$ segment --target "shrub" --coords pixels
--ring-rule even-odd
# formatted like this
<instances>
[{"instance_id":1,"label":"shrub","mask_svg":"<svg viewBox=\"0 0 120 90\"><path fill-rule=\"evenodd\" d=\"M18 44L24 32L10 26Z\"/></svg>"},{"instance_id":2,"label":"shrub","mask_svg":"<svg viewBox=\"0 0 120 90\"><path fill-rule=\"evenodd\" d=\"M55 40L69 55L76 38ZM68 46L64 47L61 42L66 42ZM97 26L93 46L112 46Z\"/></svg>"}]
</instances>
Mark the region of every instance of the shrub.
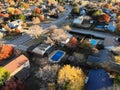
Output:
<instances>
[{"instance_id":1,"label":"shrub","mask_svg":"<svg viewBox=\"0 0 120 90\"><path fill-rule=\"evenodd\" d=\"M111 78L113 78L113 85L112 89L107 88L109 89L106 90L120 90L120 74L112 72L110 75Z\"/></svg>"},{"instance_id":2,"label":"shrub","mask_svg":"<svg viewBox=\"0 0 120 90\"><path fill-rule=\"evenodd\" d=\"M70 65L66 65L59 71L58 76L58 81L57 81L61 89L62 88L66 90L82 90L84 86L85 76L83 72L80 68L76 68L73 66L72 68Z\"/></svg>"},{"instance_id":3,"label":"shrub","mask_svg":"<svg viewBox=\"0 0 120 90\"><path fill-rule=\"evenodd\" d=\"M74 2L73 5L75 8L77 5L77 3Z\"/></svg>"},{"instance_id":4,"label":"shrub","mask_svg":"<svg viewBox=\"0 0 120 90\"><path fill-rule=\"evenodd\" d=\"M20 14L19 18L23 21L25 21L26 18L24 14Z\"/></svg>"},{"instance_id":5,"label":"shrub","mask_svg":"<svg viewBox=\"0 0 120 90\"><path fill-rule=\"evenodd\" d=\"M81 43L80 47L84 49L90 48L92 46L89 41L83 41L85 42Z\"/></svg>"},{"instance_id":6,"label":"shrub","mask_svg":"<svg viewBox=\"0 0 120 90\"><path fill-rule=\"evenodd\" d=\"M74 7L72 11L72 14L79 14L79 7Z\"/></svg>"},{"instance_id":7,"label":"shrub","mask_svg":"<svg viewBox=\"0 0 120 90\"><path fill-rule=\"evenodd\" d=\"M9 78L10 74L9 72L2 67L0 67L0 86L4 84L5 81Z\"/></svg>"},{"instance_id":8,"label":"shrub","mask_svg":"<svg viewBox=\"0 0 120 90\"><path fill-rule=\"evenodd\" d=\"M116 74L114 80L114 84L116 85L120 85L120 75L118 74Z\"/></svg>"},{"instance_id":9,"label":"shrub","mask_svg":"<svg viewBox=\"0 0 120 90\"><path fill-rule=\"evenodd\" d=\"M120 35L120 30L116 31L115 32L116 35Z\"/></svg>"}]
</instances>

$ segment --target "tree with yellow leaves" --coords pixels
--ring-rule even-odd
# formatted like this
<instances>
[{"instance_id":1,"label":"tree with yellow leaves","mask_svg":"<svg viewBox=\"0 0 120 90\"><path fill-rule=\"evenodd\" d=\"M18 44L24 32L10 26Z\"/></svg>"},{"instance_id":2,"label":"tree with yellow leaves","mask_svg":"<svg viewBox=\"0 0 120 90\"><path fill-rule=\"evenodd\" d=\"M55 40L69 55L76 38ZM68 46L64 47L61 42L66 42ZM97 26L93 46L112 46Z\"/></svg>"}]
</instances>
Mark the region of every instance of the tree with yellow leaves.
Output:
<instances>
[{"instance_id":1,"label":"tree with yellow leaves","mask_svg":"<svg viewBox=\"0 0 120 90\"><path fill-rule=\"evenodd\" d=\"M85 76L82 70L83 69L77 68L76 69L73 65L72 68L70 65L66 65L61 69L60 70L58 74L58 80L57 81L60 87L61 88L67 90L82 90L84 86Z\"/></svg>"},{"instance_id":2,"label":"tree with yellow leaves","mask_svg":"<svg viewBox=\"0 0 120 90\"><path fill-rule=\"evenodd\" d=\"M119 63L120 65L120 56L114 56L115 60L115 62Z\"/></svg>"}]
</instances>

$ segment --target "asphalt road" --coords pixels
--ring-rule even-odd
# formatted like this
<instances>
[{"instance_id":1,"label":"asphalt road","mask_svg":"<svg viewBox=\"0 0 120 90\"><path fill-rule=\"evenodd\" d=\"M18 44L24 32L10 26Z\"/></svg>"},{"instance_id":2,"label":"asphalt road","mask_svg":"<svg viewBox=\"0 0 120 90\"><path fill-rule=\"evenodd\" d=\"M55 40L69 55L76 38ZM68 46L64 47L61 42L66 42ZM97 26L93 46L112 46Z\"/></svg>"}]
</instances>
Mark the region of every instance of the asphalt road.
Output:
<instances>
[{"instance_id":1,"label":"asphalt road","mask_svg":"<svg viewBox=\"0 0 120 90\"><path fill-rule=\"evenodd\" d=\"M44 28L46 28L52 25L58 25L62 23L63 23L66 18L66 16L68 16L72 9L71 7L67 6L66 7L66 13L64 13L61 15L60 16L57 20L51 23L45 24L40 25Z\"/></svg>"}]
</instances>

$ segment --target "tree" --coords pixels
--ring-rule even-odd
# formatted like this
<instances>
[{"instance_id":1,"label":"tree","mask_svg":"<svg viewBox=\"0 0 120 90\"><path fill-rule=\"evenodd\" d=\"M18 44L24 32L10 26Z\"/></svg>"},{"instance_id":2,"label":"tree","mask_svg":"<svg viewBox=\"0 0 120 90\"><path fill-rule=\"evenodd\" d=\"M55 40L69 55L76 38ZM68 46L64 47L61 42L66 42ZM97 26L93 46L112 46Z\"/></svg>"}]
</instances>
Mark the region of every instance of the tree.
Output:
<instances>
[{"instance_id":1,"label":"tree","mask_svg":"<svg viewBox=\"0 0 120 90\"><path fill-rule=\"evenodd\" d=\"M64 89L67 90L82 90L84 86L85 76L82 70L83 69L77 68L73 67L75 66L71 67L70 65L66 65L61 69L60 70L58 74L58 81L57 81L61 89L62 88L64 90Z\"/></svg>"},{"instance_id":2,"label":"tree","mask_svg":"<svg viewBox=\"0 0 120 90\"><path fill-rule=\"evenodd\" d=\"M120 85L120 75L118 74L116 74L114 80L114 84L116 85Z\"/></svg>"},{"instance_id":3,"label":"tree","mask_svg":"<svg viewBox=\"0 0 120 90\"><path fill-rule=\"evenodd\" d=\"M63 25L63 29L67 31L68 31L72 30L70 26L69 25L65 25L64 27Z\"/></svg>"},{"instance_id":4,"label":"tree","mask_svg":"<svg viewBox=\"0 0 120 90\"><path fill-rule=\"evenodd\" d=\"M25 21L26 18L24 14L20 14L19 17L22 21Z\"/></svg>"},{"instance_id":5,"label":"tree","mask_svg":"<svg viewBox=\"0 0 120 90\"><path fill-rule=\"evenodd\" d=\"M79 6L78 8L77 6L73 8L71 12L71 14L72 14L75 15L73 14L79 15Z\"/></svg>"},{"instance_id":6,"label":"tree","mask_svg":"<svg viewBox=\"0 0 120 90\"><path fill-rule=\"evenodd\" d=\"M120 23L119 21L116 25L116 28L115 33L118 35L120 35Z\"/></svg>"},{"instance_id":7,"label":"tree","mask_svg":"<svg viewBox=\"0 0 120 90\"><path fill-rule=\"evenodd\" d=\"M114 56L115 60L115 62L120 63L120 56Z\"/></svg>"},{"instance_id":8,"label":"tree","mask_svg":"<svg viewBox=\"0 0 120 90\"><path fill-rule=\"evenodd\" d=\"M10 75L10 74L7 70L2 67L0 67L0 86L4 84L7 79L8 81L8 79Z\"/></svg>"},{"instance_id":9,"label":"tree","mask_svg":"<svg viewBox=\"0 0 120 90\"><path fill-rule=\"evenodd\" d=\"M8 80L2 88L2 90L27 90L27 89L22 81L17 78L12 77L12 78Z\"/></svg>"}]
</instances>

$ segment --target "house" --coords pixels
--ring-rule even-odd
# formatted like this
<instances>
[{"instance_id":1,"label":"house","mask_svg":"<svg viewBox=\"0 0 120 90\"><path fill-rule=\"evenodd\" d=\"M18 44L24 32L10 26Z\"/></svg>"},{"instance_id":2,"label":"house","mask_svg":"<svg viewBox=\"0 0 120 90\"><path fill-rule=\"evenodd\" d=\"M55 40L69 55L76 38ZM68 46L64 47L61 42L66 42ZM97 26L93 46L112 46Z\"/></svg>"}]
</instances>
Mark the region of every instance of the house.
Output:
<instances>
[{"instance_id":1,"label":"house","mask_svg":"<svg viewBox=\"0 0 120 90\"><path fill-rule=\"evenodd\" d=\"M42 43L38 45L34 47L34 46L29 48L28 51L28 52L37 54L43 56L47 53L46 52L50 50L51 52L51 47L52 49L53 45L44 43Z\"/></svg>"},{"instance_id":2,"label":"house","mask_svg":"<svg viewBox=\"0 0 120 90\"><path fill-rule=\"evenodd\" d=\"M92 55L89 55L87 60L89 64L90 63L91 63L95 65L100 63L105 62L108 60L112 60L112 53L111 53L107 50L101 50L97 53Z\"/></svg>"},{"instance_id":3,"label":"house","mask_svg":"<svg viewBox=\"0 0 120 90\"><path fill-rule=\"evenodd\" d=\"M110 37L112 38L108 37L110 38L105 38L104 42L103 43L103 44L105 48L106 49L110 51L111 51L120 44L118 42L116 39L117 38Z\"/></svg>"},{"instance_id":4,"label":"house","mask_svg":"<svg viewBox=\"0 0 120 90\"><path fill-rule=\"evenodd\" d=\"M91 26L94 22L91 18L90 16L83 16L85 15L78 17L73 20L73 26L78 27L86 28L90 29Z\"/></svg>"},{"instance_id":5,"label":"house","mask_svg":"<svg viewBox=\"0 0 120 90\"><path fill-rule=\"evenodd\" d=\"M22 28L23 21L22 21L18 19L19 20L16 20L10 23L13 23L13 26L16 27L21 30Z\"/></svg>"},{"instance_id":6,"label":"house","mask_svg":"<svg viewBox=\"0 0 120 90\"><path fill-rule=\"evenodd\" d=\"M26 79L29 75L29 71L30 65L29 60L26 56L22 55L19 56L12 61L3 67L9 72L10 72L10 76L13 77L11 76L15 76L21 80Z\"/></svg>"},{"instance_id":7,"label":"house","mask_svg":"<svg viewBox=\"0 0 120 90\"><path fill-rule=\"evenodd\" d=\"M114 90L112 88L113 84L113 80L109 77L108 73L103 69L93 69L91 70L90 71L88 76L88 80L85 86L85 90Z\"/></svg>"},{"instance_id":8,"label":"house","mask_svg":"<svg viewBox=\"0 0 120 90\"><path fill-rule=\"evenodd\" d=\"M116 63L115 62L113 55L111 52L105 49L100 50L98 53L91 55L89 55L87 59L87 64L92 67L97 68L101 68L106 69L106 70L115 72L120 73L120 65Z\"/></svg>"}]
</instances>

